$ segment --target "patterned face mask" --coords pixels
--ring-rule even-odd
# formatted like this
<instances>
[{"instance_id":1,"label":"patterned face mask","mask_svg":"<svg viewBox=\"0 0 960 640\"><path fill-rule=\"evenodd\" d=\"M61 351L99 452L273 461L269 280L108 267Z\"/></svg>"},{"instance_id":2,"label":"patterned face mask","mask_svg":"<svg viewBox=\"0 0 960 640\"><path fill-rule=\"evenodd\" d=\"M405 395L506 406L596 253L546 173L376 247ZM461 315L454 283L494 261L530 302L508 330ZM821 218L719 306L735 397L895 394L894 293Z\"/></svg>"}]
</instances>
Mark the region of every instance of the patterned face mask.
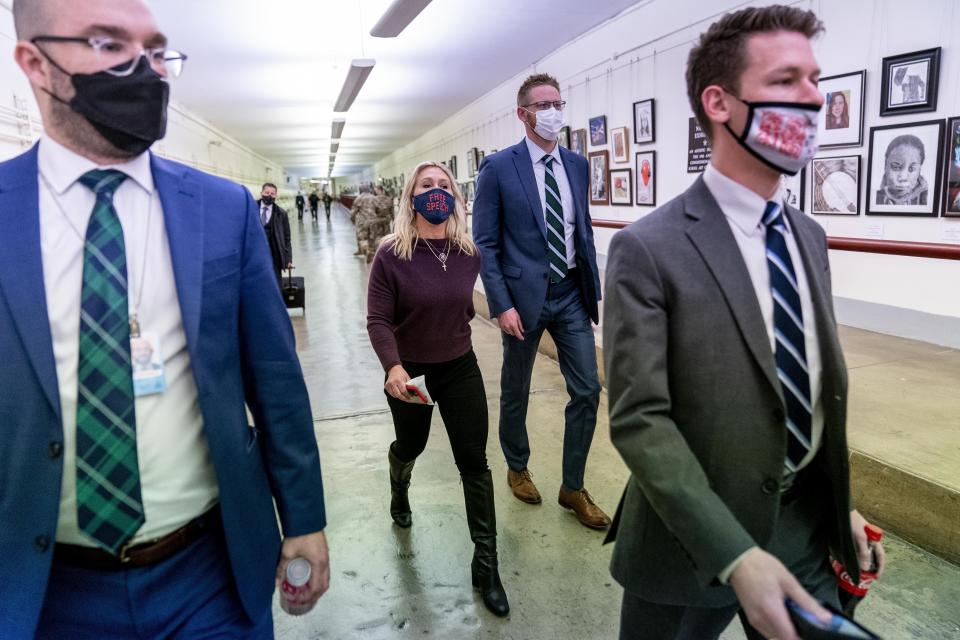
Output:
<instances>
[{"instance_id":1,"label":"patterned face mask","mask_svg":"<svg viewBox=\"0 0 960 640\"><path fill-rule=\"evenodd\" d=\"M770 167L784 174L795 175L813 158L818 149L818 116L822 106L814 104L783 102L749 102L729 93L733 97L748 107L746 126L741 134L736 134L727 122L723 125L742 147Z\"/></svg>"}]
</instances>

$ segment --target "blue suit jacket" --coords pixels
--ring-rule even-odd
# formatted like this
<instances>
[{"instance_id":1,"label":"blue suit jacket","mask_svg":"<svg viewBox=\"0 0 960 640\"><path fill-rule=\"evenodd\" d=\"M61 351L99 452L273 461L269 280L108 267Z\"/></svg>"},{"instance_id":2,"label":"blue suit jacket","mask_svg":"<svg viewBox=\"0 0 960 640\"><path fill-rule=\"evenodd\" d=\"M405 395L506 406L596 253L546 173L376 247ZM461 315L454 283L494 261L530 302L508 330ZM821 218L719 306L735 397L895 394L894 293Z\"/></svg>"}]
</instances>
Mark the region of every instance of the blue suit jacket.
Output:
<instances>
[{"instance_id":1,"label":"blue suit jacket","mask_svg":"<svg viewBox=\"0 0 960 640\"><path fill-rule=\"evenodd\" d=\"M546 299L548 283L549 260L545 220L529 151L525 139L518 144L486 158L480 169L473 211L473 235L482 257L481 277L491 315L496 316L512 307L518 311L524 328L532 328L537 322ZM580 273L579 285L585 308L595 324L599 321L598 304L601 290L592 227L588 205L589 171L586 158L560 147L560 154L573 196L576 214L575 235L576 260Z\"/></svg>"},{"instance_id":2,"label":"blue suit jacket","mask_svg":"<svg viewBox=\"0 0 960 640\"><path fill-rule=\"evenodd\" d=\"M280 546L273 499L286 536L301 535L323 529L326 524L319 457L312 426L312 413L295 349L292 328L280 296L255 202L244 187L151 155L153 177L162 202L176 285L204 426L218 482L226 541L236 584L247 614L257 619L270 607ZM33 637L49 576L58 515L61 480L64 471L61 453L63 437L57 377L45 299L40 242L37 147L0 165L0 551L0 638ZM244 404L249 405L257 427L248 426Z\"/></svg>"}]
</instances>

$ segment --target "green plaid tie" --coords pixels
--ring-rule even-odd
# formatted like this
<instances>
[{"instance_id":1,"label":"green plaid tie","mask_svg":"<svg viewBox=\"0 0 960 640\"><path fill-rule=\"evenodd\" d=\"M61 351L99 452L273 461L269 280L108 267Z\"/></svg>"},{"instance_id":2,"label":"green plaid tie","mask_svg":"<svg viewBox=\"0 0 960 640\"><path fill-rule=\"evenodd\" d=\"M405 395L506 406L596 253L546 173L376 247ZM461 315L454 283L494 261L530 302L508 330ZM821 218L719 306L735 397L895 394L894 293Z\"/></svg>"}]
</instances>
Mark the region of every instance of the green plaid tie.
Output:
<instances>
[{"instance_id":1,"label":"green plaid tie","mask_svg":"<svg viewBox=\"0 0 960 640\"><path fill-rule=\"evenodd\" d=\"M566 277L568 270L566 255L566 244L563 217L563 211L559 189L552 167L554 159L551 155L545 155L543 159L546 168L545 173L545 186L546 220L550 274L550 281L557 284Z\"/></svg>"},{"instance_id":2,"label":"green plaid tie","mask_svg":"<svg viewBox=\"0 0 960 640\"><path fill-rule=\"evenodd\" d=\"M130 356L126 258L123 230L112 201L113 195L127 176L114 170L94 170L82 175L80 182L95 193L96 201L86 232L81 300L78 377L76 479L78 523L81 530L100 546L116 555L144 522L136 443L134 397Z\"/></svg>"}]
</instances>

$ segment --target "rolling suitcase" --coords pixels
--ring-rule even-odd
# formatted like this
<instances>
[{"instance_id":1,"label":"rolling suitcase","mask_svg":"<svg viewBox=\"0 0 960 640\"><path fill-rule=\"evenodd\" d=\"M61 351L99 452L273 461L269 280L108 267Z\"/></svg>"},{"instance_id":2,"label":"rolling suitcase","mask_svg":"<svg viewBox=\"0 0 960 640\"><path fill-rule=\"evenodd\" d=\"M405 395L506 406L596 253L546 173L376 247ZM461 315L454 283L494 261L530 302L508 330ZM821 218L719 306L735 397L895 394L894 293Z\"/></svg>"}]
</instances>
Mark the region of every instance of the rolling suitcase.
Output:
<instances>
[{"instance_id":1,"label":"rolling suitcase","mask_svg":"<svg viewBox=\"0 0 960 640\"><path fill-rule=\"evenodd\" d=\"M305 294L304 277L292 277L292 270L288 270L288 277L283 279L282 284L282 294L287 309L301 308L305 312Z\"/></svg>"}]
</instances>

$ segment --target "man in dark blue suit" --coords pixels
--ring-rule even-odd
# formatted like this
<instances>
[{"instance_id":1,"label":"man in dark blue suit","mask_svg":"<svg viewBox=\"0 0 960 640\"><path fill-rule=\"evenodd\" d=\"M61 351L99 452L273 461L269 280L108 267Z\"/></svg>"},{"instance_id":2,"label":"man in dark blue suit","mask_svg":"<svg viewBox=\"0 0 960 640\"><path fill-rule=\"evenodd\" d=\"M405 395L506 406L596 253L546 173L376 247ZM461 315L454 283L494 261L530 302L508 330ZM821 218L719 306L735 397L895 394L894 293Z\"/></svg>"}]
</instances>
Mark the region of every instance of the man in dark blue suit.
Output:
<instances>
[{"instance_id":1,"label":"man in dark blue suit","mask_svg":"<svg viewBox=\"0 0 960 640\"><path fill-rule=\"evenodd\" d=\"M529 77L518 90L517 115L527 130L522 142L487 158L480 170L473 212L473 234L483 259L481 275L491 315L496 317L503 334L504 359L501 373L500 440L508 465L508 482L516 498L533 505L542 502L527 466L530 455L526 418L531 375L539 341L546 329L556 344L560 363L570 397L565 413L562 485L559 492L559 505L574 511L581 524L603 530L611 522L584 488L584 470L595 427L600 388L591 320L598 323L599 277L587 196L589 181L588 161L556 144L564 122L558 81L545 73Z\"/></svg>"},{"instance_id":2,"label":"man in dark blue suit","mask_svg":"<svg viewBox=\"0 0 960 640\"><path fill-rule=\"evenodd\" d=\"M149 154L148 147L165 133L169 77L179 74L185 57L170 49L142 0L16 0L13 11L18 40L14 56L35 90L46 134L29 152L0 164L0 497L0 638L273 637L271 604L274 588L295 556L309 560L313 575L292 604L311 607L329 585L322 478L309 401L254 199L243 187ZM149 341L163 368L163 383L139 387L132 380L130 340Z\"/></svg>"}]
</instances>

